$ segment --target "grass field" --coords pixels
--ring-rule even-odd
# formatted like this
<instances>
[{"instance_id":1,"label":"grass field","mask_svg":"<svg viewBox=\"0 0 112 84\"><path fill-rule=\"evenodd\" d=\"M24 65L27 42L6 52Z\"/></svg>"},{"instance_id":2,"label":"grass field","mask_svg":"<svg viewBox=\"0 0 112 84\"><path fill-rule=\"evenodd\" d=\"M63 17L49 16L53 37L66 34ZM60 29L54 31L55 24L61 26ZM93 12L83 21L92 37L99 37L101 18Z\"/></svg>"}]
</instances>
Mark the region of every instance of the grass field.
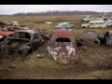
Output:
<instances>
[{"instance_id":1,"label":"grass field","mask_svg":"<svg viewBox=\"0 0 112 84\"><path fill-rule=\"evenodd\" d=\"M16 56L12 58L4 59L0 59L0 79L112 79L112 47L110 48L103 46L96 45L88 46L83 46L79 48L80 53L82 61L78 64L71 64L73 65L67 64L57 64L48 54L46 50L46 45L44 45L39 48L36 51L25 58L17 57ZM7 20L7 21L14 20L18 21L21 25L27 25L31 26L35 28L44 29L48 31L52 32L53 27L58 23L64 21L70 22L74 24L75 26L73 29L75 36L76 34L77 39L80 39L81 33L84 29L81 29L80 24L81 26L81 20L82 16L14 16L16 17L10 16L6 16L8 17L0 17L0 21ZM97 31L99 35L103 35L104 32L111 29L106 28L104 29L93 29ZM43 58L38 58L36 55L38 54L45 55L45 57ZM52 25L48 25L44 23L47 21L52 21L53 23Z\"/></svg>"}]
</instances>

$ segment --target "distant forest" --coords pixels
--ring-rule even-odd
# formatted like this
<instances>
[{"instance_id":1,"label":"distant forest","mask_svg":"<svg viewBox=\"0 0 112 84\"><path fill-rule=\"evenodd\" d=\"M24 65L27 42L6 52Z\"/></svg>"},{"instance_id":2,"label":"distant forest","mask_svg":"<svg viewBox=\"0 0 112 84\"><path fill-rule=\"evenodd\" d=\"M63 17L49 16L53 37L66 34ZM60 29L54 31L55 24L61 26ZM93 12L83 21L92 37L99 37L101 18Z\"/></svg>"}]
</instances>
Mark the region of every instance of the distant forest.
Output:
<instances>
[{"instance_id":1,"label":"distant forest","mask_svg":"<svg viewBox=\"0 0 112 84\"><path fill-rule=\"evenodd\" d=\"M104 15L102 14L106 13L106 15L110 15L108 16L112 15L112 12L100 12L88 11L50 11L46 12L34 13L33 12L25 13L17 13L12 15L15 16L36 16L34 15L39 16L41 15L46 16L54 15L57 16L61 16L68 15L66 16L71 15Z\"/></svg>"},{"instance_id":2,"label":"distant forest","mask_svg":"<svg viewBox=\"0 0 112 84\"><path fill-rule=\"evenodd\" d=\"M50 15L57 16L63 16L68 15L66 16L73 15L101 15L105 14L109 16L111 16L112 14L112 12L102 12L88 11L49 11L45 12L41 12L35 13L35 12L21 13L17 13L10 15L0 15L1 16L52 16Z\"/></svg>"}]
</instances>

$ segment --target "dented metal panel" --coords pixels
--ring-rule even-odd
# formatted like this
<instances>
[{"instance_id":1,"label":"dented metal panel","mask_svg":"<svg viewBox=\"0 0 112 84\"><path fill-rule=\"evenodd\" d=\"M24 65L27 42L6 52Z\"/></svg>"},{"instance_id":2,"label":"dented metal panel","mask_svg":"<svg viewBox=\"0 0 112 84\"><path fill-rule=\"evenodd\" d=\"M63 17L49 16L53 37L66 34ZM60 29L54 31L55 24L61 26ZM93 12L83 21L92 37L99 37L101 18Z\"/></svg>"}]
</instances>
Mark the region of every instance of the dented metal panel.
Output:
<instances>
[{"instance_id":1,"label":"dented metal panel","mask_svg":"<svg viewBox=\"0 0 112 84\"><path fill-rule=\"evenodd\" d=\"M92 30L86 30L82 32L82 38L85 43L85 44L89 44L100 43L100 41L98 37L98 33L97 35L96 31Z\"/></svg>"},{"instance_id":2,"label":"dented metal panel","mask_svg":"<svg viewBox=\"0 0 112 84\"><path fill-rule=\"evenodd\" d=\"M47 49L49 54L53 57L56 62L62 62L63 58L64 59L66 60L66 64L67 63L73 62L71 63L75 62L79 62L80 58L79 53L78 55L78 50L76 44L75 38L73 32L71 31L65 30L55 29L51 37L51 38L48 43ZM79 59L76 59L77 58Z\"/></svg>"}]
</instances>

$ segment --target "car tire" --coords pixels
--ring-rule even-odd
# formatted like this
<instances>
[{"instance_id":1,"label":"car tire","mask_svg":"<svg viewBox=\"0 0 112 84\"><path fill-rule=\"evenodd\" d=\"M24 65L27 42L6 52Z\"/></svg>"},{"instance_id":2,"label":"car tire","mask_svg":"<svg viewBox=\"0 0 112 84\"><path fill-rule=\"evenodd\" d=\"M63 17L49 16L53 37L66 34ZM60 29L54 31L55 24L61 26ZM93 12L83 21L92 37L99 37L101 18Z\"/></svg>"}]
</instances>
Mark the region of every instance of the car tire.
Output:
<instances>
[{"instance_id":1,"label":"car tire","mask_svg":"<svg viewBox=\"0 0 112 84\"><path fill-rule=\"evenodd\" d=\"M19 49L18 54L22 57L26 57L29 53L31 49L31 47L29 46L24 46Z\"/></svg>"}]
</instances>

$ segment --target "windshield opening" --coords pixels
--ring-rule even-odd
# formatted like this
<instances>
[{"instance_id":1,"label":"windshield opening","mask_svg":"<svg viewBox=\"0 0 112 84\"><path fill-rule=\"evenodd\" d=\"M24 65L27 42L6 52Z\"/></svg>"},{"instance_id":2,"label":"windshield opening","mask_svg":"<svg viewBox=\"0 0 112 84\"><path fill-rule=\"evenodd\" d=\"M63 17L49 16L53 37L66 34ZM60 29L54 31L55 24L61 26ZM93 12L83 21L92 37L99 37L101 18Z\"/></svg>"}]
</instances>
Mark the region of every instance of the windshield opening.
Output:
<instances>
[{"instance_id":1,"label":"windshield opening","mask_svg":"<svg viewBox=\"0 0 112 84\"><path fill-rule=\"evenodd\" d=\"M17 39L18 38L22 38L29 39L31 38L30 34L25 32L19 32L17 33L16 34Z\"/></svg>"},{"instance_id":2,"label":"windshield opening","mask_svg":"<svg viewBox=\"0 0 112 84\"><path fill-rule=\"evenodd\" d=\"M72 41L68 38L58 38L57 37L56 42L70 42Z\"/></svg>"}]
</instances>

